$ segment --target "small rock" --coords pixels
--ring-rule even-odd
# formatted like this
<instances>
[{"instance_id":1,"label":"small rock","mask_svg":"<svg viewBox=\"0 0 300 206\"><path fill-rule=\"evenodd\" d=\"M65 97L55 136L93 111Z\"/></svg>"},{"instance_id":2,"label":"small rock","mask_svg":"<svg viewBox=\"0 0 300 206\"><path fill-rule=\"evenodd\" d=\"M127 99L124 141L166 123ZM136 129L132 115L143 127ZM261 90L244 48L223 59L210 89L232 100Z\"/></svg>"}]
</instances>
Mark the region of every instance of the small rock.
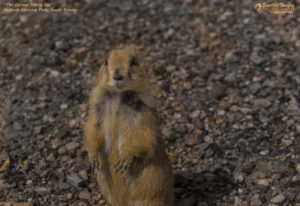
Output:
<instances>
[{"instance_id":1,"label":"small rock","mask_svg":"<svg viewBox=\"0 0 300 206\"><path fill-rule=\"evenodd\" d=\"M234 174L234 179L238 181L239 182L243 182L244 180L244 175L242 174L236 174L235 176Z\"/></svg>"},{"instance_id":2,"label":"small rock","mask_svg":"<svg viewBox=\"0 0 300 206\"><path fill-rule=\"evenodd\" d=\"M219 110L218 113L219 116L223 116L225 113L225 111L223 110Z\"/></svg>"},{"instance_id":3,"label":"small rock","mask_svg":"<svg viewBox=\"0 0 300 206\"><path fill-rule=\"evenodd\" d=\"M50 75L52 77L56 78L61 74L59 72L55 70L51 70Z\"/></svg>"},{"instance_id":4,"label":"small rock","mask_svg":"<svg viewBox=\"0 0 300 206\"><path fill-rule=\"evenodd\" d=\"M207 150L205 154L205 158L208 158L213 156L214 152L214 151L210 149L208 150Z\"/></svg>"},{"instance_id":5,"label":"small rock","mask_svg":"<svg viewBox=\"0 0 300 206\"><path fill-rule=\"evenodd\" d=\"M101 206L105 205L106 201L105 203L105 200L101 199L99 201L99 205Z\"/></svg>"},{"instance_id":6,"label":"small rock","mask_svg":"<svg viewBox=\"0 0 300 206\"><path fill-rule=\"evenodd\" d=\"M187 139L187 141L188 145L192 145L190 146L196 145L196 144L198 141L198 137L196 136L194 136Z\"/></svg>"},{"instance_id":7,"label":"small rock","mask_svg":"<svg viewBox=\"0 0 300 206\"><path fill-rule=\"evenodd\" d=\"M183 85L184 88L188 90L189 89L191 88L191 83L187 82L186 81Z\"/></svg>"},{"instance_id":8,"label":"small rock","mask_svg":"<svg viewBox=\"0 0 300 206\"><path fill-rule=\"evenodd\" d=\"M265 155L269 154L269 150L264 150L260 152L260 155L266 156Z\"/></svg>"},{"instance_id":9,"label":"small rock","mask_svg":"<svg viewBox=\"0 0 300 206\"><path fill-rule=\"evenodd\" d=\"M200 114L200 110L196 110L191 113L190 112L190 116L189 114L190 118L198 118Z\"/></svg>"},{"instance_id":10,"label":"small rock","mask_svg":"<svg viewBox=\"0 0 300 206\"><path fill-rule=\"evenodd\" d=\"M262 87L260 83L257 82L255 83L254 84L250 86L250 89L253 94L256 94L261 88Z\"/></svg>"},{"instance_id":11,"label":"small rock","mask_svg":"<svg viewBox=\"0 0 300 206\"><path fill-rule=\"evenodd\" d=\"M254 105L258 108L263 108L261 107L265 108L270 106L271 102L269 100L265 99L255 99L254 101Z\"/></svg>"},{"instance_id":12,"label":"small rock","mask_svg":"<svg viewBox=\"0 0 300 206\"><path fill-rule=\"evenodd\" d=\"M231 74L230 72L227 76L226 74L225 80L231 82L232 82L236 79L235 75L236 75L233 71Z\"/></svg>"},{"instance_id":13,"label":"small rock","mask_svg":"<svg viewBox=\"0 0 300 206\"><path fill-rule=\"evenodd\" d=\"M176 70L174 69L177 67L173 66L168 66L166 69L168 73L170 73Z\"/></svg>"},{"instance_id":14,"label":"small rock","mask_svg":"<svg viewBox=\"0 0 300 206\"><path fill-rule=\"evenodd\" d=\"M22 80L23 76L24 75L19 75L21 74L18 75L17 74L15 78L17 81Z\"/></svg>"},{"instance_id":15,"label":"small rock","mask_svg":"<svg viewBox=\"0 0 300 206\"><path fill-rule=\"evenodd\" d=\"M21 130L22 126L17 122L14 122L13 125L13 129L16 130Z\"/></svg>"},{"instance_id":16,"label":"small rock","mask_svg":"<svg viewBox=\"0 0 300 206\"><path fill-rule=\"evenodd\" d=\"M299 134L300 132L300 124L297 124L296 126L296 130Z\"/></svg>"},{"instance_id":17,"label":"small rock","mask_svg":"<svg viewBox=\"0 0 300 206\"><path fill-rule=\"evenodd\" d=\"M59 147L57 146L59 146L63 143L59 140L61 139L55 139L51 141L52 148L55 149Z\"/></svg>"},{"instance_id":18,"label":"small rock","mask_svg":"<svg viewBox=\"0 0 300 206\"><path fill-rule=\"evenodd\" d=\"M232 105L230 108L230 110L236 112L240 110L240 107L236 105Z\"/></svg>"},{"instance_id":19,"label":"small rock","mask_svg":"<svg viewBox=\"0 0 300 206\"><path fill-rule=\"evenodd\" d=\"M72 151L78 148L79 147L79 143L75 142L71 142L66 145L67 150Z\"/></svg>"},{"instance_id":20,"label":"small rock","mask_svg":"<svg viewBox=\"0 0 300 206\"><path fill-rule=\"evenodd\" d=\"M254 47L253 51L250 57L251 62L252 61L257 65L259 65L264 62L264 60L259 53L260 48L258 47Z\"/></svg>"},{"instance_id":21,"label":"small rock","mask_svg":"<svg viewBox=\"0 0 300 206\"><path fill-rule=\"evenodd\" d=\"M162 130L163 135L165 135L167 137L171 136L171 132L168 128L164 127Z\"/></svg>"},{"instance_id":22,"label":"small rock","mask_svg":"<svg viewBox=\"0 0 300 206\"><path fill-rule=\"evenodd\" d=\"M239 60L239 59L234 52L228 51L225 55L225 61L231 62L235 62Z\"/></svg>"},{"instance_id":23,"label":"small rock","mask_svg":"<svg viewBox=\"0 0 300 206\"><path fill-rule=\"evenodd\" d=\"M210 135L206 135L204 138L204 141L208 143L212 143L213 141L212 137Z\"/></svg>"},{"instance_id":24,"label":"small rock","mask_svg":"<svg viewBox=\"0 0 300 206\"><path fill-rule=\"evenodd\" d=\"M255 36L255 40L261 41L265 40L266 36L265 34L259 34Z\"/></svg>"},{"instance_id":25,"label":"small rock","mask_svg":"<svg viewBox=\"0 0 300 206\"><path fill-rule=\"evenodd\" d=\"M87 172L85 170L81 170L80 169L79 174L84 180L87 180L88 179Z\"/></svg>"},{"instance_id":26,"label":"small rock","mask_svg":"<svg viewBox=\"0 0 300 206\"><path fill-rule=\"evenodd\" d=\"M67 196L68 199L71 199L73 195L70 193L68 193Z\"/></svg>"},{"instance_id":27,"label":"small rock","mask_svg":"<svg viewBox=\"0 0 300 206\"><path fill-rule=\"evenodd\" d=\"M181 114L180 113L176 113L172 116L176 119L177 119L181 118Z\"/></svg>"},{"instance_id":28,"label":"small rock","mask_svg":"<svg viewBox=\"0 0 300 206\"><path fill-rule=\"evenodd\" d=\"M76 121L74 120L70 120L69 122L69 126L72 128L76 125Z\"/></svg>"},{"instance_id":29,"label":"small rock","mask_svg":"<svg viewBox=\"0 0 300 206\"><path fill-rule=\"evenodd\" d=\"M62 41L59 41L55 42L55 47L58 49L62 48L63 44L63 42Z\"/></svg>"},{"instance_id":30,"label":"small rock","mask_svg":"<svg viewBox=\"0 0 300 206\"><path fill-rule=\"evenodd\" d=\"M280 204L284 202L285 198L283 194L280 194L274 197L270 200L271 203Z\"/></svg>"},{"instance_id":31,"label":"small rock","mask_svg":"<svg viewBox=\"0 0 300 206\"><path fill-rule=\"evenodd\" d=\"M35 191L42 196L44 196L51 193L51 188L47 187L39 187L35 188Z\"/></svg>"},{"instance_id":32,"label":"small rock","mask_svg":"<svg viewBox=\"0 0 300 206\"><path fill-rule=\"evenodd\" d=\"M262 204L262 203L259 199L255 198L253 198L252 200L251 198L251 202L250 206L261 206Z\"/></svg>"},{"instance_id":33,"label":"small rock","mask_svg":"<svg viewBox=\"0 0 300 206\"><path fill-rule=\"evenodd\" d=\"M27 180L26 182L26 186L31 187L33 182L31 181L33 180Z\"/></svg>"},{"instance_id":34,"label":"small rock","mask_svg":"<svg viewBox=\"0 0 300 206\"><path fill-rule=\"evenodd\" d=\"M240 206L242 203L242 199L241 199L237 196L235 196L234 201L234 206Z\"/></svg>"},{"instance_id":35,"label":"small rock","mask_svg":"<svg viewBox=\"0 0 300 206\"><path fill-rule=\"evenodd\" d=\"M61 155L66 153L66 151L67 151L65 146L61 146L58 150L58 154L60 154Z\"/></svg>"},{"instance_id":36,"label":"small rock","mask_svg":"<svg viewBox=\"0 0 300 206\"><path fill-rule=\"evenodd\" d=\"M87 190L83 190L85 191L81 191L79 194L79 198L81 199L84 199L89 200L91 195L90 194Z\"/></svg>"},{"instance_id":37,"label":"small rock","mask_svg":"<svg viewBox=\"0 0 300 206\"><path fill-rule=\"evenodd\" d=\"M185 133L186 131L186 127L184 126L180 126L175 129L175 130L180 133Z\"/></svg>"},{"instance_id":38,"label":"small rock","mask_svg":"<svg viewBox=\"0 0 300 206\"><path fill-rule=\"evenodd\" d=\"M70 188L69 184L63 182L59 184L59 190L68 190Z\"/></svg>"},{"instance_id":39,"label":"small rock","mask_svg":"<svg viewBox=\"0 0 300 206\"><path fill-rule=\"evenodd\" d=\"M42 130L43 130L43 126L38 126L34 127L34 133L37 134L41 134Z\"/></svg>"},{"instance_id":40,"label":"small rock","mask_svg":"<svg viewBox=\"0 0 300 206\"><path fill-rule=\"evenodd\" d=\"M171 35L172 37L174 33L174 29L170 28L165 34L164 32L164 38L167 39L171 37Z\"/></svg>"},{"instance_id":41,"label":"small rock","mask_svg":"<svg viewBox=\"0 0 300 206\"><path fill-rule=\"evenodd\" d=\"M9 202L5 202L4 201L3 206L13 206L13 204ZM1 201L0 204L2 206L1 204L3 203Z\"/></svg>"},{"instance_id":42,"label":"small rock","mask_svg":"<svg viewBox=\"0 0 300 206\"><path fill-rule=\"evenodd\" d=\"M267 176L268 168L268 163L264 161L259 161L259 163L258 161L254 170L255 171L255 175L260 178L265 178L266 174Z\"/></svg>"},{"instance_id":43,"label":"small rock","mask_svg":"<svg viewBox=\"0 0 300 206\"><path fill-rule=\"evenodd\" d=\"M78 187L81 182L82 182L81 178L77 177L79 176L75 174L72 174L68 176L67 179L70 184L76 187Z\"/></svg>"},{"instance_id":44,"label":"small rock","mask_svg":"<svg viewBox=\"0 0 300 206\"><path fill-rule=\"evenodd\" d=\"M286 198L287 199L290 201L292 201L296 198L297 194L297 191L286 191L284 194L284 195Z\"/></svg>"},{"instance_id":45,"label":"small rock","mask_svg":"<svg viewBox=\"0 0 300 206\"><path fill-rule=\"evenodd\" d=\"M60 107L62 109L67 109L68 108L68 104L61 104Z\"/></svg>"},{"instance_id":46,"label":"small rock","mask_svg":"<svg viewBox=\"0 0 300 206\"><path fill-rule=\"evenodd\" d=\"M297 164L296 168L299 174L300 172L300 163L298 164Z\"/></svg>"},{"instance_id":47,"label":"small rock","mask_svg":"<svg viewBox=\"0 0 300 206\"><path fill-rule=\"evenodd\" d=\"M51 162L55 161L55 158L53 153L51 153L47 158L48 161L53 161Z\"/></svg>"},{"instance_id":48,"label":"small rock","mask_svg":"<svg viewBox=\"0 0 300 206\"><path fill-rule=\"evenodd\" d=\"M257 82L261 80L261 77L258 77L254 76L252 80L255 82Z\"/></svg>"},{"instance_id":49,"label":"small rock","mask_svg":"<svg viewBox=\"0 0 300 206\"><path fill-rule=\"evenodd\" d=\"M22 15L21 17L20 15L20 21L24 23L25 22L27 21L27 16L26 15Z\"/></svg>"},{"instance_id":50,"label":"small rock","mask_svg":"<svg viewBox=\"0 0 300 206\"><path fill-rule=\"evenodd\" d=\"M262 185L269 186L269 181L266 179L259 179L258 182L258 184Z\"/></svg>"},{"instance_id":51,"label":"small rock","mask_svg":"<svg viewBox=\"0 0 300 206\"><path fill-rule=\"evenodd\" d=\"M86 104L80 104L80 108L81 112L86 112L88 108L88 105Z\"/></svg>"}]
</instances>

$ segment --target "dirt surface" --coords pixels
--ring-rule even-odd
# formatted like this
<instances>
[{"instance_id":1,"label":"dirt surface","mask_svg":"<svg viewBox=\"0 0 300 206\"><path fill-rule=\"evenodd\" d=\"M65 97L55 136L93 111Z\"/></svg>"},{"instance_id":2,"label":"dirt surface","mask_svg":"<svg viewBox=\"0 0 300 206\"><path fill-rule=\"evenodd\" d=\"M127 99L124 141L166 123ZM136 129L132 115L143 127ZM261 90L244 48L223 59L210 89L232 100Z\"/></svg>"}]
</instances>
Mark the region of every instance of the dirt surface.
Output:
<instances>
[{"instance_id":1,"label":"dirt surface","mask_svg":"<svg viewBox=\"0 0 300 206\"><path fill-rule=\"evenodd\" d=\"M2 131L0 145L0 203L22 205L105 205L105 200L99 191L87 160L86 148L83 143L82 128L86 118L88 95L94 84L93 80L107 51L123 44L135 44L140 46L148 60L152 62L150 69L154 93L158 101L158 110L163 121L162 130L176 177L175 186L175 202L184 205L234 205L238 206L281 205L300 206L300 23L299 1L295 1L295 14L284 16L258 14L253 8L254 1L232 2L219 0L203 1L172 0L168 1L137 1L55 0L56 7L77 8L77 14L33 13L0 13L0 98Z\"/></svg>"}]
</instances>

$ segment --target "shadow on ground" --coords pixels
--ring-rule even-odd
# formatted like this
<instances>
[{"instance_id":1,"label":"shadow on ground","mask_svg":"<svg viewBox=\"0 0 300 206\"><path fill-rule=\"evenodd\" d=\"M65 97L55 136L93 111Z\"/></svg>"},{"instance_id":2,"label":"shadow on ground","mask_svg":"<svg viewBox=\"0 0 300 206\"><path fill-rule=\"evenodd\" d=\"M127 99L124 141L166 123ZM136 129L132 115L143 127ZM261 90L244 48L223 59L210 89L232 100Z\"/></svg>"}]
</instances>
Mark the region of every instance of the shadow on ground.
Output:
<instances>
[{"instance_id":1,"label":"shadow on ground","mask_svg":"<svg viewBox=\"0 0 300 206\"><path fill-rule=\"evenodd\" d=\"M224 195L228 195L236 186L233 177L225 171L219 169L212 172L190 173L184 173L175 175L175 180L174 184L175 188L175 196L176 206L198 206L196 205L210 206L215 205L216 201L220 200Z\"/></svg>"}]
</instances>

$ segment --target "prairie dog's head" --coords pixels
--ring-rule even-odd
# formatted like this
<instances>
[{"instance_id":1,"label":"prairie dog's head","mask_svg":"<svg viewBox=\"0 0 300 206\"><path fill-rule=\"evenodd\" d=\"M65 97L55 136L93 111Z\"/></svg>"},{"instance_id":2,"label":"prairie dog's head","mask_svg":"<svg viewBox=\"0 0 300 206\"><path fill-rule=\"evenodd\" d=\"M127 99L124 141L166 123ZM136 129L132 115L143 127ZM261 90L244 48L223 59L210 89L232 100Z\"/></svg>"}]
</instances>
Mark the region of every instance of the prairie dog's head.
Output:
<instances>
[{"instance_id":1,"label":"prairie dog's head","mask_svg":"<svg viewBox=\"0 0 300 206\"><path fill-rule=\"evenodd\" d=\"M141 59L138 53L134 49L130 48L126 48L124 49L120 49L111 51L105 63L102 67L100 72L101 78L101 84L104 83L106 87L112 90L117 91L142 91L146 89L147 83L145 76L145 73Z\"/></svg>"}]
</instances>

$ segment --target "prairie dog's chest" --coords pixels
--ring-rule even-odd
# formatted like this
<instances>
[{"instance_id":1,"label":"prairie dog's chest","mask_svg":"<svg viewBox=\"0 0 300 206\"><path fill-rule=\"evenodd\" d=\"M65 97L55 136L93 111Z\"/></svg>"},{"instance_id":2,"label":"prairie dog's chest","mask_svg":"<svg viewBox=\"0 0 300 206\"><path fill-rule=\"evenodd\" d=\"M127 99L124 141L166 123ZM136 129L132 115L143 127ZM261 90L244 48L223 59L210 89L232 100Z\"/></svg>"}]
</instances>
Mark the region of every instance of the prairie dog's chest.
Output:
<instances>
[{"instance_id":1,"label":"prairie dog's chest","mask_svg":"<svg viewBox=\"0 0 300 206\"><path fill-rule=\"evenodd\" d=\"M111 97L107 99L106 98L105 104L105 108L104 113L105 117L110 118L112 118L116 113L118 109L120 102L120 97L118 96L113 96Z\"/></svg>"},{"instance_id":2,"label":"prairie dog's chest","mask_svg":"<svg viewBox=\"0 0 300 206\"><path fill-rule=\"evenodd\" d=\"M120 98L117 96L113 96L105 101L103 115L103 126L105 142L104 143L104 149L107 154L111 152L112 148L112 146L114 143L117 132L117 113L120 102Z\"/></svg>"},{"instance_id":3,"label":"prairie dog's chest","mask_svg":"<svg viewBox=\"0 0 300 206\"><path fill-rule=\"evenodd\" d=\"M130 92L125 92L115 96L111 96L105 103L105 107L103 115L103 125L105 141L104 147L107 154L112 152L112 150L117 151L115 152L121 153L125 139L124 134L128 131L133 130L132 126L139 120L141 115L141 111L143 110L144 104L136 97L134 93Z\"/></svg>"}]
</instances>

